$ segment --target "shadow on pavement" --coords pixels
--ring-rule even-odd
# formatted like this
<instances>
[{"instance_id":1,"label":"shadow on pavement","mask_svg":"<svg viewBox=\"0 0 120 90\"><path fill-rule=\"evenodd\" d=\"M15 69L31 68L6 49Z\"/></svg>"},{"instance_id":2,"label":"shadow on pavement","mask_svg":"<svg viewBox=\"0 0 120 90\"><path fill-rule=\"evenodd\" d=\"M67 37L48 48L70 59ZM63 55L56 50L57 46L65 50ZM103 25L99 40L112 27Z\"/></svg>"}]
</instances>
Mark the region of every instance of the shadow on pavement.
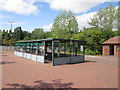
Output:
<instances>
[{"instance_id":1,"label":"shadow on pavement","mask_svg":"<svg viewBox=\"0 0 120 90\"><path fill-rule=\"evenodd\" d=\"M8 85L13 88L72 88L70 87L74 84L72 82L64 83L61 82L62 79L55 79L57 80L52 80L52 82L51 83L47 83L42 80L40 80L34 81L35 85L31 86L24 84L15 83L13 84L5 84Z\"/></svg>"},{"instance_id":2,"label":"shadow on pavement","mask_svg":"<svg viewBox=\"0 0 120 90\"><path fill-rule=\"evenodd\" d=\"M15 63L17 62L12 62L4 61L0 61L0 65L9 64Z\"/></svg>"},{"instance_id":3,"label":"shadow on pavement","mask_svg":"<svg viewBox=\"0 0 120 90\"><path fill-rule=\"evenodd\" d=\"M95 63L96 61L85 60L84 63Z\"/></svg>"},{"instance_id":4,"label":"shadow on pavement","mask_svg":"<svg viewBox=\"0 0 120 90\"><path fill-rule=\"evenodd\" d=\"M0 56L6 56L8 55L2 54L0 54Z\"/></svg>"}]
</instances>

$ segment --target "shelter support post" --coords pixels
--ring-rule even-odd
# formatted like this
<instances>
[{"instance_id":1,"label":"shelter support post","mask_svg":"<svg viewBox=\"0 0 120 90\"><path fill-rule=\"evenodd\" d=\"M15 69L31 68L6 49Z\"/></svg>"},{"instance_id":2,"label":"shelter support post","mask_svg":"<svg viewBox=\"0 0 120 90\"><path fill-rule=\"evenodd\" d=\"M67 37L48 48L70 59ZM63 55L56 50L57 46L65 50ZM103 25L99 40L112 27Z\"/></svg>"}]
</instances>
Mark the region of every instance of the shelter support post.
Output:
<instances>
[{"instance_id":1,"label":"shelter support post","mask_svg":"<svg viewBox=\"0 0 120 90\"><path fill-rule=\"evenodd\" d=\"M66 54L66 42L64 42L64 54Z\"/></svg>"},{"instance_id":2,"label":"shelter support post","mask_svg":"<svg viewBox=\"0 0 120 90\"><path fill-rule=\"evenodd\" d=\"M77 56L77 47L75 47L75 56Z\"/></svg>"},{"instance_id":3,"label":"shelter support post","mask_svg":"<svg viewBox=\"0 0 120 90\"><path fill-rule=\"evenodd\" d=\"M85 46L83 44L83 59L85 62Z\"/></svg>"},{"instance_id":4,"label":"shelter support post","mask_svg":"<svg viewBox=\"0 0 120 90\"><path fill-rule=\"evenodd\" d=\"M44 49L43 53L44 57L44 64L45 62L45 58L46 50L45 46L46 42L44 40Z\"/></svg>"},{"instance_id":5,"label":"shelter support post","mask_svg":"<svg viewBox=\"0 0 120 90\"><path fill-rule=\"evenodd\" d=\"M70 54L70 64L71 62L71 42L69 42Z\"/></svg>"},{"instance_id":6,"label":"shelter support post","mask_svg":"<svg viewBox=\"0 0 120 90\"><path fill-rule=\"evenodd\" d=\"M54 67L54 41L52 41L52 64Z\"/></svg>"}]
</instances>

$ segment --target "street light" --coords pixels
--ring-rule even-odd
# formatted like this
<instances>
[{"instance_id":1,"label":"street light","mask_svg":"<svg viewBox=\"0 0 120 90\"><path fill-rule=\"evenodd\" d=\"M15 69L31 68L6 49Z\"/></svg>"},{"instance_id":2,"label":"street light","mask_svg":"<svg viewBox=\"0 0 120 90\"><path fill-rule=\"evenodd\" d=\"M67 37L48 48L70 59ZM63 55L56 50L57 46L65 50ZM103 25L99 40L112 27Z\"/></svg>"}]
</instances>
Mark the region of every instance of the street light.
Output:
<instances>
[{"instance_id":1,"label":"street light","mask_svg":"<svg viewBox=\"0 0 120 90\"><path fill-rule=\"evenodd\" d=\"M11 25L11 29L12 31L12 27L15 22L9 22Z\"/></svg>"}]
</instances>

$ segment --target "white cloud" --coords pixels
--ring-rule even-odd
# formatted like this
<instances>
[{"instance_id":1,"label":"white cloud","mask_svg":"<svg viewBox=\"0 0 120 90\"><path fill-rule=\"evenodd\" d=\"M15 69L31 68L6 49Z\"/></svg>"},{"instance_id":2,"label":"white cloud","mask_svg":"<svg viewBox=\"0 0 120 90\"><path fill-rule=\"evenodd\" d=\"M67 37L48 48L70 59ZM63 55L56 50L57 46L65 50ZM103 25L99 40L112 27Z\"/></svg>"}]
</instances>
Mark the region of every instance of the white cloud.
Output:
<instances>
[{"instance_id":1,"label":"white cloud","mask_svg":"<svg viewBox=\"0 0 120 90\"><path fill-rule=\"evenodd\" d=\"M7 19L12 18L12 16L2 15L1 13L0 18L1 19Z\"/></svg>"},{"instance_id":2,"label":"white cloud","mask_svg":"<svg viewBox=\"0 0 120 90\"><path fill-rule=\"evenodd\" d=\"M0 0L0 10L2 10L12 12L19 14L25 15L36 14L39 12L38 7L35 5L33 4L36 2L45 2L49 3L51 8L57 10L70 10L74 12L75 13L85 12L85 11L89 10L94 7L104 2L117 2L120 0Z\"/></svg>"},{"instance_id":3,"label":"white cloud","mask_svg":"<svg viewBox=\"0 0 120 90\"><path fill-rule=\"evenodd\" d=\"M85 11L89 10L94 7L104 2L117 2L120 0L0 0L0 10L8 11L9 12L13 12L18 14L27 15L34 14L38 14L39 11L37 6L33 4L36 2L45 2L49 3L51 8L57 10L70 10L74 12L74 13L87 12Z\"/></svg>"},{"instance_id":4,"label":"white cloud","mask_svg":"<svg viewBox=\"0 0 120 90\"><path fill-rule=\"evenodd\" d=\"M119 2L119 0L106 0L109 2Z\"/></svg>"},{"instance_id":5,"label":"white cloud","mask_svg":"<svg viewBox=\"0 0 120 90\"><path fill-rule=\"evenodd\" d=\"M48 25L43 26L43 29L46 31L50 31L50 30L52 27L53 23L51 23Z\"/></svg>"},{"instance_id":6,"label":"white cloud","mask_svg":"<svg viewBox=\"0 0 120 90\"><path fill-rule=\"evenodd\" d=\"M113 1L114 2L119 0L41 0L48 3L49 3L51 8L57 10L70 10L75 13L86 12L88 10L89 10L94 7L104 2L108 2L111 1L112 2Z\"/></svg>"},{"instance_id":7,"label":"white cloud","mask_svg":"<svg viewBox=\"0 0 120 90\"><path fill-rule=\"evenodd\" d=\"M29 1L28 3L28 0L27 1L21 0L0 0L0 10L2 10L12 12L19 14L26 15L33 14L37 14L38 13L38 9L37 6L34 5L35 1L36 0L32 0L30 3L30 0Z\"/></svg>"},{"instance_id":8,"label":"white cloud","mask_svg":"<svg viewBox=\"0 0 120 90\"><path fill-rule=\"evenodd\" d=\"M92 12L90 13L85 14L78 16L76 16L76 21L77 19L79 29L83 29L85 26L87 28L91 26L88 24L88 20L89 22L91 17L92 19L93 17L97 12Z\"/></svg>"}]
</instances>

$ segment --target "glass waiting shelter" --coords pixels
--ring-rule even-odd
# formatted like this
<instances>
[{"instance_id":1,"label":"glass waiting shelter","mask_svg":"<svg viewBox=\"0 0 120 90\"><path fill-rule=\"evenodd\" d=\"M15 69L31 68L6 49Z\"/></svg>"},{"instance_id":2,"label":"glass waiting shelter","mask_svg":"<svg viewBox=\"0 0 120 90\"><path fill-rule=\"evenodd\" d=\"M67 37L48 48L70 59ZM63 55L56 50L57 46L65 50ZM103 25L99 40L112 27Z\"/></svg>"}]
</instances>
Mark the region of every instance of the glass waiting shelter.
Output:
<instances>
[{"instance_id":1,"label":"glass waiting shelter","mask_svg":"<svg viewBox=\"0 0 120 90\"><path fill-rule=\"evenodd\" d=\"M85 58L84 41L77 40L65 39L54 38L51 38L47 39L34 40L20 41L14 42L14 54L18 56L32 60L39 62L46 63L51 63L54 67L54 65L69 64L83 62L85 61Z\"/></svg>"}]
</instances>

